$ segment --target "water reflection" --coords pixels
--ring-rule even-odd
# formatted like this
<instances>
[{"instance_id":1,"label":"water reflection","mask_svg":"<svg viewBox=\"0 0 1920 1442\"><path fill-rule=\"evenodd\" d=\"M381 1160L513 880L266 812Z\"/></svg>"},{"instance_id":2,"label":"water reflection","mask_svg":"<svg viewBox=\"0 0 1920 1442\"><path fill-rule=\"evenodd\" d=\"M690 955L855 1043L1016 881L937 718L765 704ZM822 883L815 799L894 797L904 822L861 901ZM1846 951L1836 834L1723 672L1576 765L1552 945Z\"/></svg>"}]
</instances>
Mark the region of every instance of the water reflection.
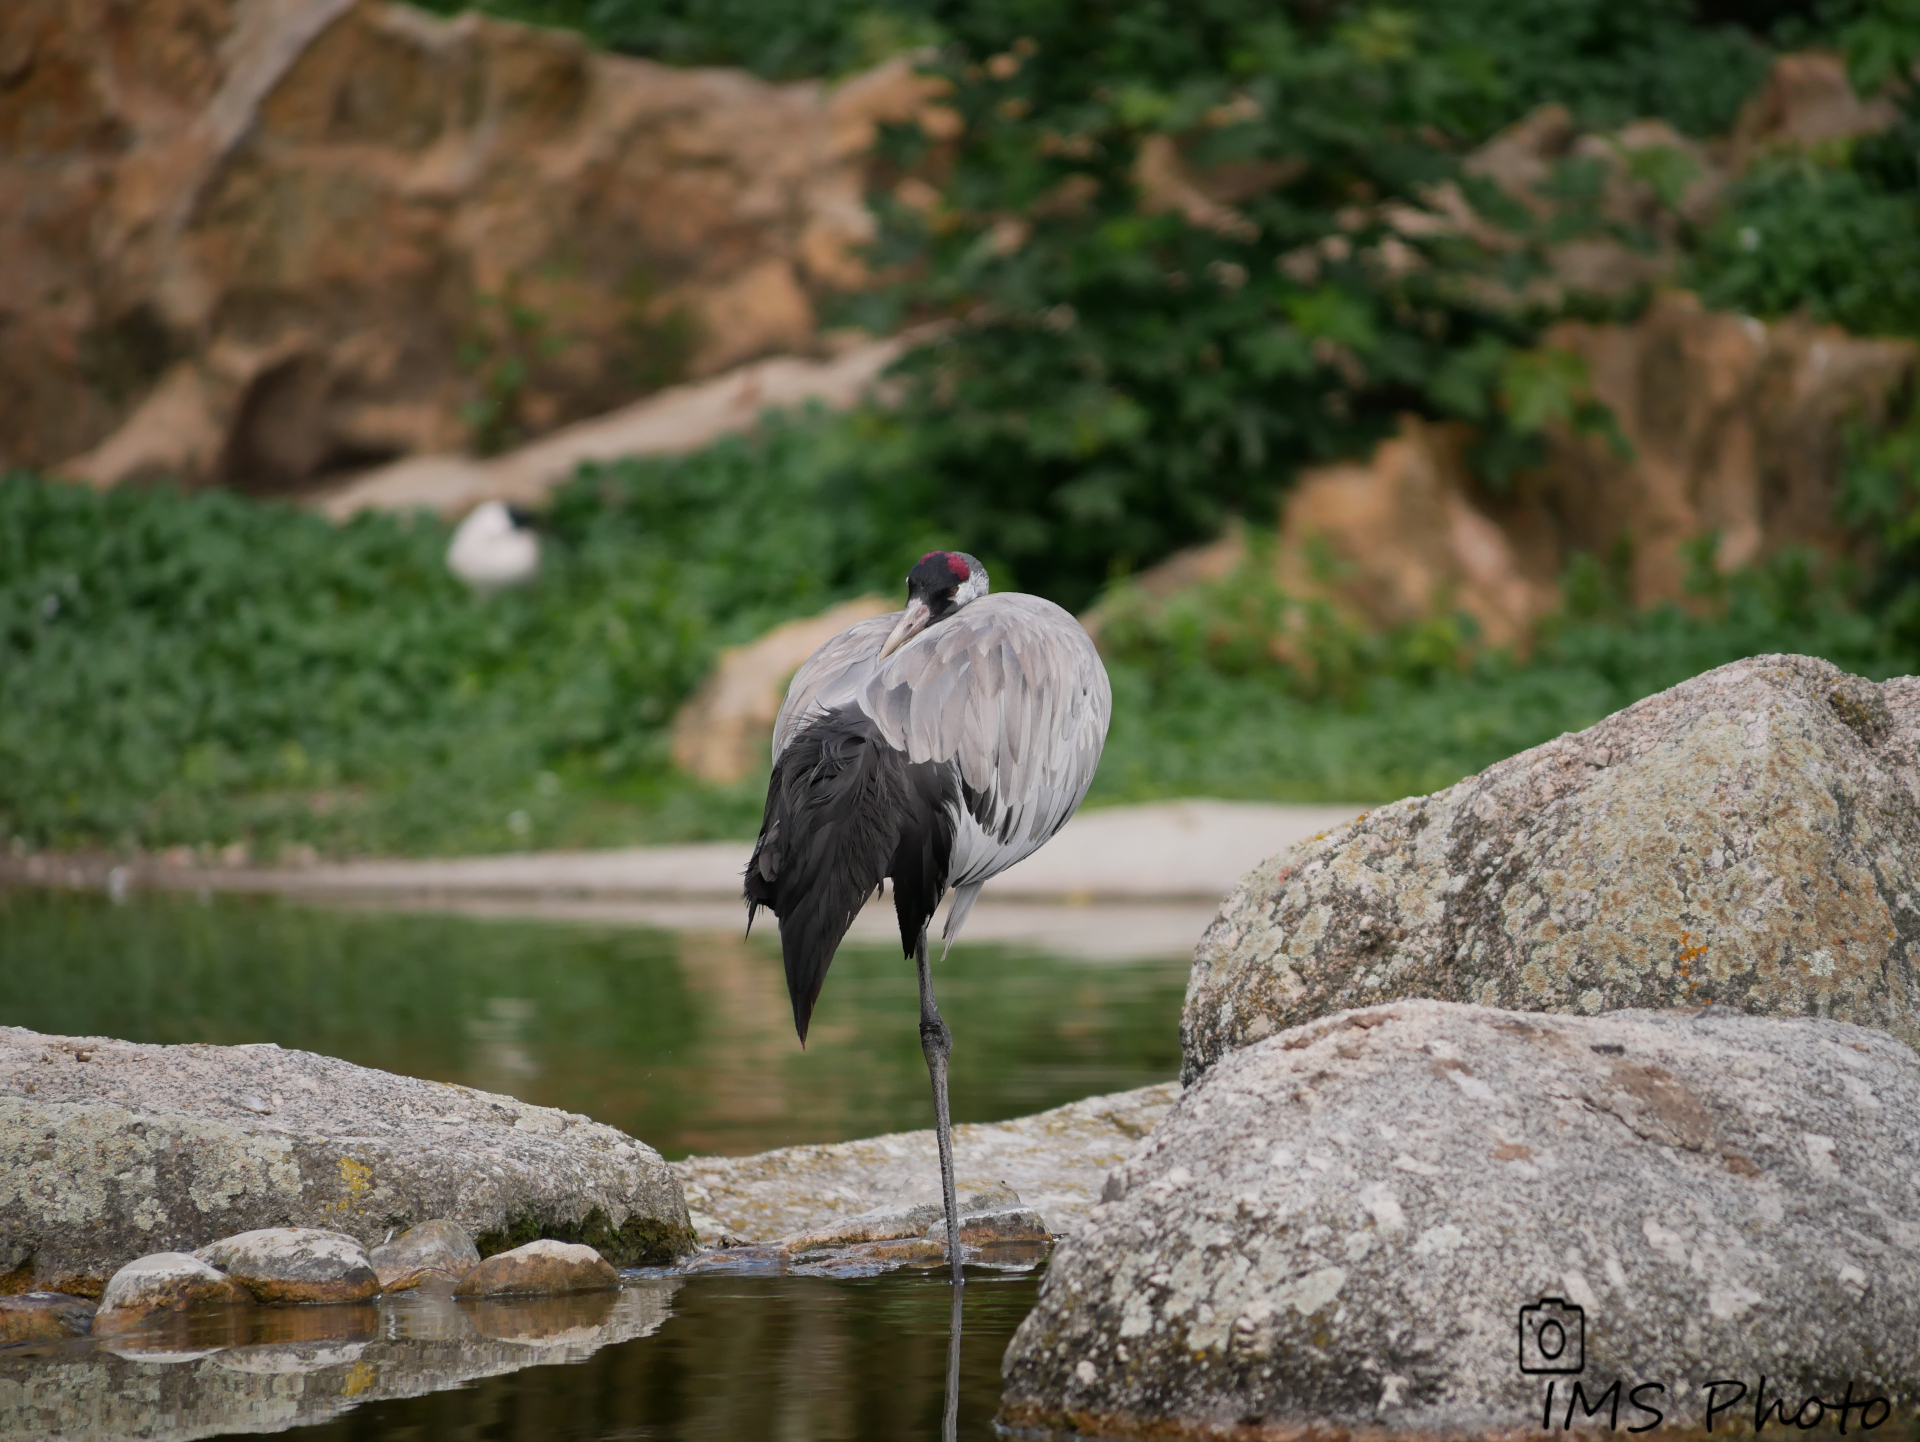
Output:
<instances>
[{"instance_id":1,"label":"water reflection","mask_svg":"<svg viewBox=\"0 0 1920 1442\"><path fill-rule=\"evenodd\" d=\"M372 1305L291 1307L207 1307L157 1320L140 1331L104 1341L0 1349L0 1436L13 1439L183 1439L274 1431L320 1423L371 1403L403 1399L555 1363L583 1363L603 1349L651 1336L667 1321L676 1281L633 1280L616 1291L482 1304L411 1294Z\"/></svg>"},{"instance_id":2,"label":"water reflection","mask_svg":"<svg viewBox=\"0 0 1920 1442\"><path fill-rule=\"evenodd\" d=\"M152 1042L280 1042L399 1072L501 1091L609 1121L676 1156L692 1152L732 1154L927 1126L930 1113L912 967L892 949L847 947L834 964L806 1052L795 1045L775 941L729 934L310 908L272 899L134 895L119 907L96 895L0 890L0 1024ZM955 1121L991 1121L1173 1077L1178 1067L1177 1018L1187 970L1184 960L1098 964L987 946L960 946L939 978L941 1005L956 1035L951 1084Z\"/></svg>"},{"instance_id":3,"label":"water reflection","mask_svg":"<svg viewBox=\"0 0 1920 1442\"><path fill-rule=\"evenodd\" d=\"M941 1435L947 1390L950 1289L942 1277L893 1276L860 1281L702 1277L689 1278L672 1297L672 1318L648 1338L603 1349L575 1368L537 1367L413 1399L375 1402L303 1435L315 1442L396 1442L402 1438L538 1438L545 1442L622 1438L690 1442L931 1442ZM1001 1279L982 1274L963 1287L965 1322L956 1364L956 1435L971 1442L989 1439L1000 1393L999 1358L1038 1290L1036 1278Z\"/></svg>"},{"instance_id":4,"label":"water reflection","mask_svg":"<svg viewBox=\"0 0 1920 1442\"><path fill-rule=\"evenodd\" d=\"M857 1281L715 1277L629 1281L617 1292L482 1304L410 1295L359 1308L254 1308L232 1315L201 1314L187 1324L116 1344L0 1349L0 1434L10 1440L146 1438L154 1442L299 1429L310 1442L400 1442L404 1439L660 1439L664 1442L902 1442L948 1436L985 1442L1000 1399L999 1358L1038 1290L1036 1278L975 1274L957 1294L939 1277L900 1275ZM960 1347L949 1352L950 1303L965 1299ZM302 1333L349 1331L329 1340L267 1334L293 1317Z\"/></svg>"},{"instance_id":5,"label":"water reflection","mask_svg":"<svg viewBox=\"0 0 1920 1442\"><path fill-rule=\"evenodd\" d=\"M0 1024L152 1042L277 1042L413 1075L495 1089L611 1122L675 1155L733 1153L927 1126L930 1110L913 969L891 948L848 947L835 962L805 1053L795 1045L775 940L709 932L311 908L272 899L131 895L119 906L98 895L0 890ZM0 1350L0 1437L197 1437L302 1428L321 1438L661 1438L705 1442L936 1438L987 1439L999 1400L999 1357L1037 1292L1037 1277L982 1273L954 1296L941 1271L858 1278L700 1274L536 1306L400 1297L342 1320L335 1308L249 1309L117 1341ZM1098 964L992 946L960 946L940 977L941 1006L956 1034L950 1087L955 1121L992 1121L1174 1076L1185 959Z\"/></svg>"}]
</instances>

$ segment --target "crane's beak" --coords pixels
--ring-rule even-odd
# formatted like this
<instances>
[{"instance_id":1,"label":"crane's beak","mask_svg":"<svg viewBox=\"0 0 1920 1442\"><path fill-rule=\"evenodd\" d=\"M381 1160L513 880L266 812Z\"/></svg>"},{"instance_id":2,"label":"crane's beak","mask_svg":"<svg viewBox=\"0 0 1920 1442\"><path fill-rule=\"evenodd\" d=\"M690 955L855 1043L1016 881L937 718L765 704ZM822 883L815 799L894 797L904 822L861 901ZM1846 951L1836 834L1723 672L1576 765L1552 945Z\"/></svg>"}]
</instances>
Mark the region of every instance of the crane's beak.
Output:
<instances>
[{"instance_id":1,"label":"crane's beak","mask_svg":"<svg viewBox=\"0 0 1920 1442\"><path fill-rule=\"evenodd\" d=\"M927 627L931 619L931 612L926 602L918 598L911 598L901 618L887 638L879 653L881 659L888 657L907 641Z\"/></svg>"}]
</instances>

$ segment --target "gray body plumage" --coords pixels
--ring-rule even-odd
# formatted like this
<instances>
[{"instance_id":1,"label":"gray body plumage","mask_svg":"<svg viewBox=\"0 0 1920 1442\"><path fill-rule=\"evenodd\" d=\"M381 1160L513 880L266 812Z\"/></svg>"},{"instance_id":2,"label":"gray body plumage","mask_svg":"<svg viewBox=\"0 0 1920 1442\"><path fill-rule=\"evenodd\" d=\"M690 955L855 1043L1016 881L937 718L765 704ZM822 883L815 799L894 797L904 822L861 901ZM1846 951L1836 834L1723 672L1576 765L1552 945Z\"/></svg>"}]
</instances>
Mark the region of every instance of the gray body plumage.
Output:
<instances>
[{"instance_id":1,"label":"gray body plumage","mask_svg":"<svg viewBox=\"0 0 1920 1442\"><path fill-rule=\"evenodd\" d=\"M985 595L917 635L885 659L879 653L900 612L858 623L827 642L796 672L776 721L772 750L775 763L809 721L850 706L873 721L881 736L912 763L952 764L961 785L961 803L944 885L958 892L944 934L951 945L983 883L1038 850L1073 815L1092 781L1108 729L1112 705L1109 679L1091 639L1070 613L1042 598L1017 592Z\"/></svg>"},{"instance_id":2,"label":"gray body plumage","mask_svg":"<svg viewBox=\"0 0 1920 1442\"><path fill-rule=\"evenodd\" d=\"M853 919L884 878L891 878L903 952L915 959L920 991L920 1037L932 1081L957 1339L962 1262L947 1080L952 1038L935 1001L927 939L930 918L948 889L955 893L945 932L951 946L984 882L1036 851L1067 822L1091 785L1111 717L1111 690L1097 650L1072 615L1030 594L990 594L985 567L963 552L928 552L908 575L908 605L902 612L857 624L826 643L797 671L776 720L772 769L761 829L742 881L749 923L762 906L779 916L783 960L797 1034L803 1044L828 968ZM946 1435L955 1421L950 1393Z\"/></svg>"}]
</instances>

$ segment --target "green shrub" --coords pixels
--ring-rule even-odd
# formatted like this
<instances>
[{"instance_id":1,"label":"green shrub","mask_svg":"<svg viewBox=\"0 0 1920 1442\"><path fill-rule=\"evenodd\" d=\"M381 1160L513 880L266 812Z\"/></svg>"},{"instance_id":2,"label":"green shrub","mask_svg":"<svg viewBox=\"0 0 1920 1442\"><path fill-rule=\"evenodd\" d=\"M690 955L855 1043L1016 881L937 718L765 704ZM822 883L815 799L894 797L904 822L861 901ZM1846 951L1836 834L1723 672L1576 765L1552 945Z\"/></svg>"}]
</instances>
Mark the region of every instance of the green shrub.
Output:
<instances>
[{"instance_id":1,"label":"green shrub","mask_svg":"<svg viewBox=\"0 0 1920 1442\"><path fill-rule=\"evenodd\" d=\"M1364 452L1404 411L1469 418L1488 428L1487 454L1514 464L1531 454L1529 421L1512 413L1500 384L1551 317L1490 311L1475 276L1523 280L1539 254L1484 254L1459 237L1389 238L1380 207L1458 175L1458 155L1538 104L1558 100L1594 126L1652 113L1696 134L1723 130L1768 63L1768 49L1748 28L1702 22L1694 0L1337 0L1274 5L1270 0L999 0L962 4L947 0L489 0L497 10L576 24L606 44L672 61L746 64L768 75L835 74L909 42L939 40L932 68L950 80L967 128L954 153L938 152L914 129L885 138L876 201L884 226L874 257L900 285L849 301L842 318L886 329L908 316L953 316L966 324L914 360L903 419L913 459L900 473L924 517L1011 582L1081 608L1112 578L1216 532L1230 514L1261 522L1301 465ZM1177 215L1142 216L1134 169L1142 150L1171 140L1195 163L1268 179L1237 200L1238 223L1203 227ZM895 201L889 186L916 167L940 185L933 213ZM1424 262L1411 271L1379 263L1387 240ZM1470 186L1517 225L1518 209Z\"/></svg>"},{"instance_id":2,"label":"green shrub","mask_svg":"<svg viewBox=\"0 0 1920 1442\"><path fill-rule=\"evenodd\" d=\"M935 315L961 322L911 362L902 403L888 413L780 421L691 457L588 470L554 498L544 574L537 586L479 603L444 573L442 526L369 516L337 530L309 515L220 495L87 491L17 476L0 480L0 833L37 845L309 842L333 850L486 849L750 832L757 784L715 793L672 773L665 724L722 646L870 587L893 593L913 555L940 544L981 554L997 581L1081 608L1130 572L1242 515L1257 529L1302 464L1362 452L1405 411L1473 420L1491 457L1523 462L1546 419L1596 423L1577 377L1536 344L1552 314L1492 307L1482 281L1522 282L1541 259L1529 219L1459 172L1458 156L1541 101L1561 100L1589 125L1659 114L1696 135L1723 130L1769 58L1751 30L1703 23L1684 0L1360 0L896 1L489 0L488 8L675 61L745 63L769 75L832 74L931 38L967 130L949 151L911 129L884 135L875 178L885 290L848 302L847 317L880 326ZM1189 793L1367 800L1432 787L1720 661L1765 649L1812 650L1869 673L1907 664L1920 642L1911 455L1897 437L1862 437L1849 496L1856 522L1887 537L1869 614L1847 607L1848 590L1788 558L1683 612L1624 613L1593 566L1572 579L1569 614L1526 661L1485 651L1456 619L1372 638L1247 576L1156 611L1119 590L1107 639L1119 712L1095 796L1109 800ZM1847 323L1915 328L1912 124L1821 162L1780 160L1755 172L1703 249L1701 281L1715 301L1768 313L1803 306ZM1135 169L1142 150L1173 143L1198 167L1257 177L1211 225L1142 210ZM1495 255L1454 236L1391 237L1381 209L1449 178L1533 245ZM1900 0L1805 5L1805 33L1841 35L1862 74L1905 55ZM891 187L908 172L939 182L937 206L905 205Z\"/></svg>"},{"instance_id":3,"label":"green shrub","mask_svg":"<svg viewBox=\"0 0 1920 1442\"><path fill-rule=\"evenodd\" d=\"M662 728L722 646L871 586L895 587L918 551L867 492L871 475L851 462L885 446L855 423L777 425L679 462L627 463L585 473L557 496L540 583L480 602L444 570L445 527L369 514L337 529L316 516L219 492L94 491L14 474L0 481L0 834L46 844L301 840L347 849L492 848L597 836L602 797L627 797L669 834L740 829L753 804L742 796L687 798L666 763Z\"/></svg>"},{"instance_id":4,"label":"green shrub","mask_svg":"<svg viewBox=\"0 0 1920 1442\"><path fill-rule=\"evenodd\" d=\"M1920 190L1890 191L1858 168L1824 165L1810 158L1792 157L1759 163L1736 186L1728 207L1703 240L1697 264L1700 292L1709 305L1771 318L1802 309L1814 317L1866 334L1920 334Z\"/></svg>"},{"instance_id":5,"label":"green shrub","mask_svg":"<svg viewBox=\"0 0 1920 1442\"><path fill-rule=\"evenodd\" d=\"M1879 677L1910 670L1917 654L1912 642L1860 612L1843 586L1802 554L1785 554L1750 572L1705 583L1692 611L1669 605L1636 615L1623 605L1604 568L1585 561L1567 581L1567 611L1544 625L1533 653L1523 658L1474 646L1469 622L1443 619L1377 636L1340 623L1327 609L1303 606L1278 594L1261 563L1167 605L1124 594L1109 601L1110 621L1102 636L1116 693L1115 721L1093 794L1095 802L1201 795L1298 801L1382 801L1436 789L1563 732L1584 728L1632 702L1718 665L1755 654L1788 651L1822 656L1853 672Z\"/></svg>"},{"instance_id":6,"label":"green shrub","mask_svg":"<svg viewBox=\"0 0 1920 1442\"><path fill-rule=\"evenodd\" d=\"M1490 455L1524 456L1530 425L1500 385L1550 316L1492 308L1478 279L1522 281L1542 263L1539 249L1489 254L1457 234L1393 234L1385 204L1417 204L1435 182L1456 179L1505 222L1531 233L1528 217L1458 171L1459 154L1541 101L1557 98L1595 125L1653 112L1695 131L1721 128L1763 72L1768 52L1748 31L1695 24L1691 6L1670 0L1290 6L1243 0L1113 6L1098 0L1012 0L934 12L949 40L936 63L967 126L951 154L906 129L887 137L883 179L927 166L943 180L937 208L875 196L885 229L876 258L906 278L892 300L908 312L964 319L946 342L915 357L907 409L932 516L1023 585L1083 606L1109 578L1217 531L1229 514L1263 522L1300 466L1363 452L1404 412L1463 417L1485 426ZM1230 214L1203 224L1178 214L1143 215L1135 168L1143 152L1174 143L1194 169L1247 176ZM870 299L871 323L889 319Z\"/></svg>"}]
</instances>

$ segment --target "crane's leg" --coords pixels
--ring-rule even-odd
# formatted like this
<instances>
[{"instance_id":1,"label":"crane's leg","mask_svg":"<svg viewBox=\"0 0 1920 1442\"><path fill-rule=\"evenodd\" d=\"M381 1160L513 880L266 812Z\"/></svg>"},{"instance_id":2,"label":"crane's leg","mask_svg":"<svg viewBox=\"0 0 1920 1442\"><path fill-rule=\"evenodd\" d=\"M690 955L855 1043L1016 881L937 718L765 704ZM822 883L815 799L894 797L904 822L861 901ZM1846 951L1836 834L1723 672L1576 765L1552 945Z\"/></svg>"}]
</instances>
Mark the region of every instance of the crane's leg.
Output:
<instances>
[{"instance_id":1,"label":"crane's leg","mask_svg":"<svg viewBox=\"0 0 1920 1442\"><path fill-rule=\"evenodd\" d=\"M916 951L921 1006L920 1035L934 1094L936 1127L946 1221L948 1255L953 1284L960 1287L964 1280L959 1230L948 1091L948 1059L951 1049L951 1033L940 1015L933 993L926 932L923 926Z\"/></svg>"},{"instance_id":2,"label":"crane's leg","mask_svg":"<svg viewBox=\"0 0 1920 1442\"><path fill-rule=\"evenodd\" d=\"M960 1382L961 1347L964 1291L960 1285L951 1287L950 1335L942 1431L942 1442L957 1442L957 1416Z\"/></svg>"}]
</instances>

